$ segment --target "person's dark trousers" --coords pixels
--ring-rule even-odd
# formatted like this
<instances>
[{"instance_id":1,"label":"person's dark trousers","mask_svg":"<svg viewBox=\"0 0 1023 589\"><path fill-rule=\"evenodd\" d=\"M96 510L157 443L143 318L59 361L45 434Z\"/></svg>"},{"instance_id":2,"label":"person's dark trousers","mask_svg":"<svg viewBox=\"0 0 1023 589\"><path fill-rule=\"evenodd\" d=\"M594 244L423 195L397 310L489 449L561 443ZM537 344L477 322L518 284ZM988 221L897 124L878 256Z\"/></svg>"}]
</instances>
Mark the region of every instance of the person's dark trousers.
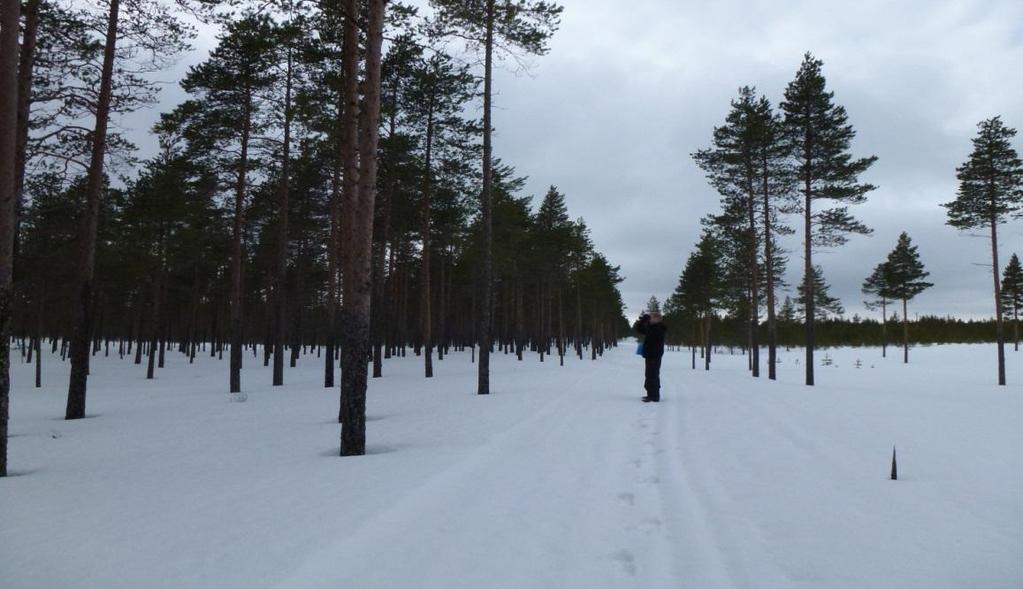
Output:
<instances>
[{"instance_id":1,"label":"person's dark trousers","mask_svg":"<svg viewBox=\"0 0 1023 589\"><path fill-rule=\"evenodd\" d=\"M645 359L645 378L644 387L647 393L648 398L654 401L660 401L660 379L661 357L649 357Z\"/></svg>"}]
</instances>

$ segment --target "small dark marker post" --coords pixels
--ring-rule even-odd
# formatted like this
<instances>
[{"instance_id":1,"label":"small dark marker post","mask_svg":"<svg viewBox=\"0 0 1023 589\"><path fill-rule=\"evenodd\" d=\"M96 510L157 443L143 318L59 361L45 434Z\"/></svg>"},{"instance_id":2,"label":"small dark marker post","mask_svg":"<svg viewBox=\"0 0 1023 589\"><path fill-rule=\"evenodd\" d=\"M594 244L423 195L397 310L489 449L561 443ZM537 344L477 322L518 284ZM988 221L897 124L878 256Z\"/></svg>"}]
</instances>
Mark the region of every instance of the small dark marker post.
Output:
<instances>
[{"instance_id":1,"label":"small dark marker post","mask_svg":"<svg viewBox=\"0 0 1023 589\"><path fill-rule=\"evenodd\" d=\"M897 480L897 470L896 453L896 449L893 444L893 452L891 466L891 474L890 476L891 480Z\"/></svg>"}]
</instances>

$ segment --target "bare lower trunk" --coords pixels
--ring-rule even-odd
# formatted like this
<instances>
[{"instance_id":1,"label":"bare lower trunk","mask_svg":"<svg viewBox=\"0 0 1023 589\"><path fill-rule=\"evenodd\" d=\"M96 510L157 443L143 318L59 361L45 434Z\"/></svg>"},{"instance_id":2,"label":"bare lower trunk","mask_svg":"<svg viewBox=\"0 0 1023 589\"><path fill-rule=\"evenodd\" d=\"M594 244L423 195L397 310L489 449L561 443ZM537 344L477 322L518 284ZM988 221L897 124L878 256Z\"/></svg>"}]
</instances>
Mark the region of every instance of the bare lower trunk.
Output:
<instances>
[{"instance_id":1,"label":"bare lower trunk","mask_svg":"<svg viewBox=\"0 0 1023 589\"><path fill-rule=\"evenodd\" d=\"M8 476L7 459L10 377L10 328L11 318L14 241L18 198L15 157L17 149L18 96L17 73L20 0L3 0L0 10L0 477Z\"/></svg>"},{"instance_id":2,"label":"bare lower trunk","mask_svg":"<svg viewBox=\"0 0 1023 589\"><path fill-rule=\"evenodd\" d=\"M882 298L882 357L886 359L887 333L887 317L886 310L887 302L885 298Z\"/></svg>"},{"instance_id":3,"label":"bare lower trunk","mask_svg":"<svg viewBox=\"0 0 1023 589\"><path fill-rule=\"evenodd\" d=\"M495 10L494 0L486 0L485 37L483 116L483 151L481 209L482 239L481 248L480 288L479 341L480 349L478 369L478 394L485 395L490 393L489 365L491 342L492 282L492 242L493 238L492 215L492 92L493 42Z\"/></svg>"},{"instance_id":4,"label":"bare lower trunk","mask_svg":"<svg viewBox=\"0 0 1023 589\"><path fill-rule=\"evenodd\" d=\"M998 374L998 384L1002 386L1006 385L1004 338L1003 314L1001 296L1001 286L999 276L998 245L997 244L997 219L992 218L991 223L991 235L992 265L994 285L994 292L996 315L997 366Z\"/></svg>"},{"instance_id":5,"label":"bare lower trunk","mask_svg":"<svg viewBox=\"0 0 1023 589\"><path fill-rule=\"evenodd\" d=\"M72 303L71 369L65 419L76 419L85 417L86 392L89 369L89 353L96 241L101 193L103 189L105 148L113 81L113 72L117 37L120 0L110 0L104 54L94 128L91 138L91 153L84 206L81 213L78 243L78 267Z\"/></svg>"},{"instance_id":6,"label":"bare lower trunk","mask_svg":"<svg viewBox=\"0 0 1023 589\"><path fill-rule=\"evenodd\" d=\"M230 336L231 340L230 359L230 393L241 392L240 375L242 366L243 338L243 264L242 235L244 224L244 202L247 185L248 151L251 130L252 104L251 92L247 92L242 130L238 173L235 191L231 258Z\"/></svg>"},{"instance_id":7,"label":"bare lower trunk","mask_svg":"<svg viewBox=\"0 0 1023 589\"><path fill-rule=\"evenodd\" d=\"M385 0L370 0L367 39L364 98L359 146L358 192L345 195L346 213L343 217L349 231L345 232L349 237L343 257L343 281L344 305L342 314L343 328L340 418L342 424L340 456L365 455L365 419L368 359L370 350L370 321L372 286L372 234L377 172L378 123L380 106L381 51L385 5ZM358 24L354 20L356 2L348 0L344 40L349 60L354 58ZM346 101L346 121L355 125L347 110L356 108L354 96L354 79L346 79L346 92L351 90L352 102Z\"/></svg>"},{"instance_id":8,"label":"bare lower trunk","mask_svg":"<svg viewBox=\"0 0 1023 589\"><path fill-rule=\"evenodd\" d=\"M424 351L424 372L426 378L433 378L433 343L432 339L431 290L431 236L430 215L432 183L432 172L431 165L433 133L433 94L431 94L428 106L428 118L426 132L423 188L422 193L422 225L421 229L423 246L421 263L422 289L421 316L422 324L421 328Z\"/></svg>"},{"instance_id":9,"label":"bare lower trunk","mask_svg":"<svg viewBox=\"0 0 1023 589\"><path fill-rule=\"evenodd\" d=\"M161 321L160 311L161 303L161 294L163 270L161 261L161 268L158 272L153 289L153 304L149 343L149 349L146 379L154 379L156 353Z\"/></svg>"},{"instance_id":10,"label":"bare lower trunk","mask_svg":"<svg viewBox=\"0 0 1023 589\"><path fill-rule=\"evenodd\" d=\"M766 159L763 163L763 172L764 176L763 187L764 247L765 258L766 298L768 361L768 377L771 381L776 379L777 347L777 339L775 309L774 276L772 241L772 228L770 198L770 184L767 180L768 176L768 165Z\"/></svg>"},{"instance_id":11,"label":"bare lower trunk","mask_svg":"<svg viewBox=\"0 0 1023 589\"><path fill-rule=\"evenodd\" d=\"M337 313L339 286L338 260L340 241L341 175L344 164L344 144L342 138L342 127L344 100L342 94L338 101L337 112L336 141L332 174L330 205L330 225L329 242L327 246L328 270L328 278L326 341L324 373L324 387L334 388L335 349L337 342Z\"/></svg>"},{"instance_id":12,"label":"bare lower trunk","mask_svg":"<svg viewBox=\"0 0 1023 589\"><path fill-rule=\"evenodd\" d=\"M812 251L812 235L811 188L809 175L805 178L804 195L804 274L805 320L805 385L814 386L814 358L815 336L815 300L813 280Z\"/></svg>"},{"instance_id":13,"label":"bare lower trunk","mask_svg":"<svg viewBox=\"0 0 1023 589\"><path fill-rule=\"evenodd\" d=\"M908 363L908 327L907 304L907 299L903 298L903 315L902 319L903 329L904 359L904 363Z\"/></svg>"},{"instance_id":14,"label":"bare lower trunk","mask_svg":"<svg viewBox=\"0 0 1023 589\"><path fill-rule=\"evenodd\" d=\"M274 325L273 340L274 352L272 382L273 386L283 386L284 352L284 344L286 336L286 285L288 238L289 189L291 120L292 68L292 55L289 47L287 60L284 113L284 133L281 166L281 176L278 187L278 232L274 271Z\"/></svg>"}]
</instances>

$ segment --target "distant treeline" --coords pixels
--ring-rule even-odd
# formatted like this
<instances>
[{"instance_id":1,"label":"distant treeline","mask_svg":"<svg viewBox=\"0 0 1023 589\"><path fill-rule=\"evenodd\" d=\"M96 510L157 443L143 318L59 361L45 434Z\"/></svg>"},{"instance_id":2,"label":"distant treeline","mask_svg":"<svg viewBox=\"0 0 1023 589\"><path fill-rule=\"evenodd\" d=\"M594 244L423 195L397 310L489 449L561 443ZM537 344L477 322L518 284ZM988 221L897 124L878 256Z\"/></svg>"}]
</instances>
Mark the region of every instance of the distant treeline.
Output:
<instances>
[{"instance_id":1,"label":"distant treeline","mask_svg":"<svg viewBox=\"0 0 1023 589\"><path fill-rule=\"evenodd\" d=\"M878 320L855 317L850 319L819 319L816 323L816 345L824 347L853 346L881 346L885 344L898 347L902 341L902 323L889 321L886 330ZM965 320L951 317L923 316L908 322L908 339L911 344L991 343L996 342L996 324L994 319L976 320ZM711 331L713 344L746 348L750 344L749 323L743 318L714 316ZM699 345L700 335L697 323L674 314L670 314L665 318L669 326L668 339L670 344L686 346ZM789 347L802 347L805 342L805 329L802 321L779 321L777 327L778 345ZM1016 341L1018 332L1011 323L1007 340Z\"/></svg>"}]
</instances>

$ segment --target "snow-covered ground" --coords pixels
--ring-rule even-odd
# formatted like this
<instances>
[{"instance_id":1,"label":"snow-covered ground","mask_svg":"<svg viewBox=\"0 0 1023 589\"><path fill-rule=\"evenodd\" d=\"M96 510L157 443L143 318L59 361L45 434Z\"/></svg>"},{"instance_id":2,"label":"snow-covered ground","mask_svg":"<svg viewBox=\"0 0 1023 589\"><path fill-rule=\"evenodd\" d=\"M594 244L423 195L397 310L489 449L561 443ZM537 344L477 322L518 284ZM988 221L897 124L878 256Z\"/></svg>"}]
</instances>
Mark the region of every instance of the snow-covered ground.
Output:
<instances>
[{"instance_id":1,"label":"snow-covered ground","mask_svg":"<svg viewBox=\"0 0 1023 589\"><path fill-rule=\"evenodd\" d=\"M916 347L906 367L896 349L883 361L877 348L829 350L832 366L818 366L818 387L802 387L801 349L782 353L779 382L750 379L742 356L717 355L711 372L690 370L687 352L669 353L664 363L662 404L640 404L642 365L628 344L597 361L568 359L565 365L495 356L490 397L474 396L475 368L464 353L436 362L436 378L422 379L420 358L395 359L385 365L385 378L371 381L368 430L369 456L338 458L337 391L321 388L321 360L309 355L286 374L286 387L270 387L270 371L249 357L243 375L248 402L229 402L226 363L201 356L195 365L172 353L156 381L145 381L144 365L95 357L85 420L63 421L67 367L46 356L43 390L33 389L31 367L14 364L10 451L12 477L0 480L0 588L86 587L617 588L1023 587L1023 354L1009 353L1009 387L995 387L993 346ZM888 481L892 445L897 443L900 481Z\"/></svg>"}]
</instances>

